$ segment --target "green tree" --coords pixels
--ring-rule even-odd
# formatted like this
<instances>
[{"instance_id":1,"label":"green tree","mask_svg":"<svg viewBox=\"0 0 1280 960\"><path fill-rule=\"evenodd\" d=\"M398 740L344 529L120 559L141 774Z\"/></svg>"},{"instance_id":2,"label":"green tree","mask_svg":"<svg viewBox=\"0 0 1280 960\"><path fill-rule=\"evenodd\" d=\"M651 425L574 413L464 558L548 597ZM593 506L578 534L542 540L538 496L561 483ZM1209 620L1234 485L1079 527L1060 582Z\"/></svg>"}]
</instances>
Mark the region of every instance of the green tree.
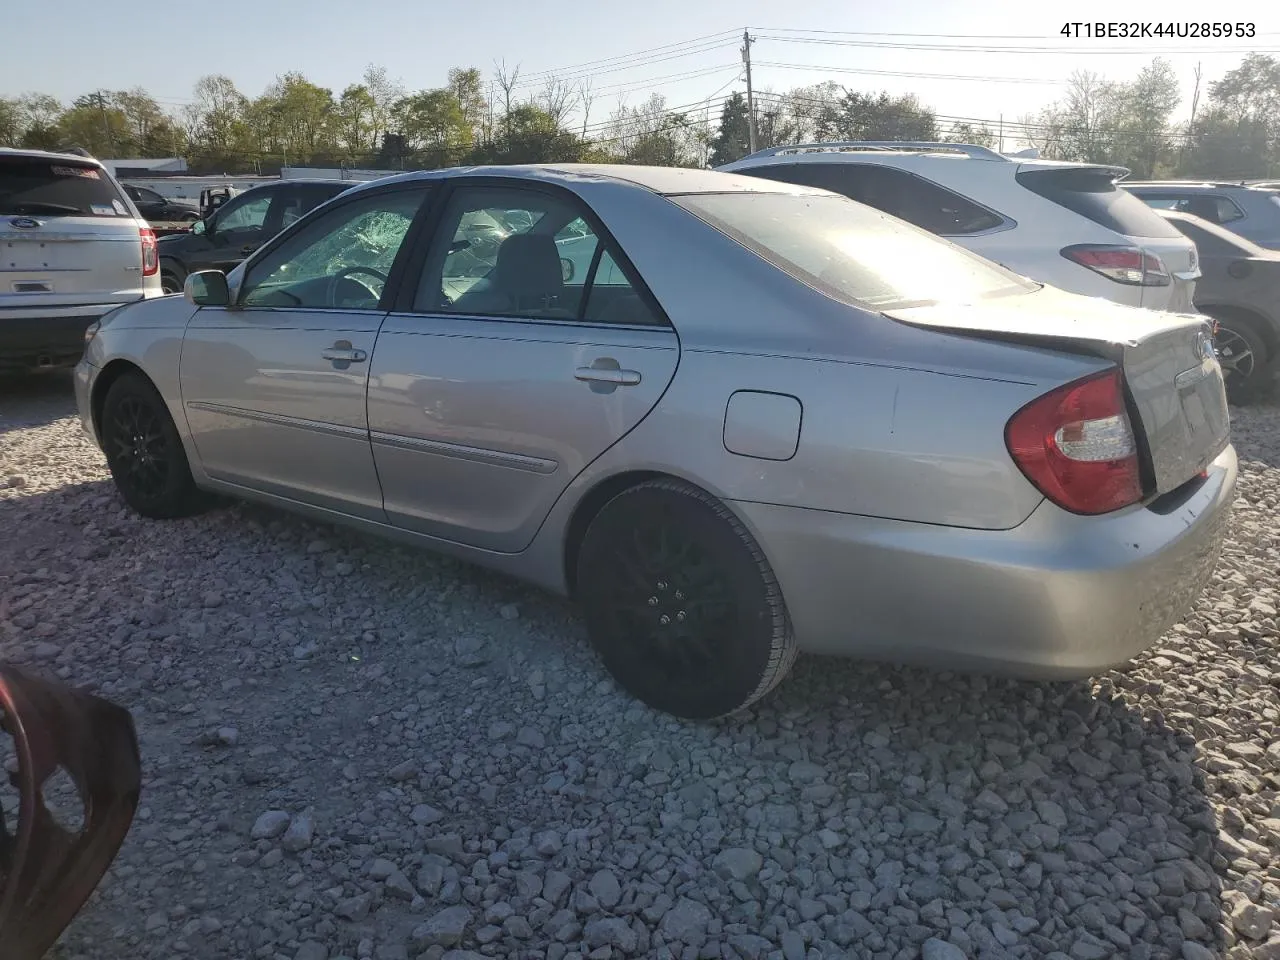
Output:
<instances>
[{"instance_id":1,"label":"green tree","mask_svg":"<svg viewBox=\"0 0 1280 960\"><path fill-rule=\"evenodd\" d=\"M249 106L249 99L238 90L231 78L221 75L207 75L198 80L193 89L195 103L186 110L186 134L193 156L207 158L214 163L223 162L230 158L241 158L256 151L246 117Z\"/></svg>"},{"instance_id":2,"label":"green tree","mask_svg":"<svg viewBox=\"0 0 1280 960\"><path fill-rule=\"evenodd\" d=\"M472 162L501 164L581 162L588 149L578 136L560 127L547 112L534 104L518 104L505 114L493 140L479 145L473 149L469 158Z\"/></svg>"},{"instance_id":3,"label":"green tree","mask_svg":"<svg viewBox=\"0 0 1280 960\"><path fill-rule=\"evenodd\" d=\"M485 139L488 132L487 127L489 104L484 92L483 76L478 68L450 68L447 77L447 88L456 99L462 114L463 120L472 132L472 140L476 142Z\"/></svg>"},{"instance_id":4,"label":"green tree","mask_svg":"<svg viewBox=\"0 0 1280 960\"><path fill-rule=\"evenodd\" d=\"M1280 146L1277 142L1280 120L1280 62L1269 56L1252 53L1236 68L1209 85L1209 104L1197 117L1189 134L1189 147L1184 164L1184 172L1195 175L1238 178L1273 176L1280 171Z\"/></svg>"},{"instance_id":5,"label":"green tree","mask_svg":"<svg viewBox=\"0 0 1280 960\"><path fill-rule=\"evenodd\" d=\"M974 125L967 122L960 121L952 124L943 140L949 143L978 145L994 149L998 146L998 136L985 124Z\"/></svg>"},{"instance_id":6,"label":"green tree","mask_svg":"<svg viewBox=\"0 0 1280 960\"><path fill-rule=\"evenodd\" d=\"M61 134L58 126L63 110L62 103L50 95L35 93L24 93L17 100L23 130L19 146L27 148L53 150L61 145Z\"/></svg>"},{"instance_id":7,"label":"green tree","mask_svg":"<svg viewBox=\"0 0 1280 960\"><path fill-rule=\"evenodd\" d=\"M653 93L641 106L634 108L620 107L611 117L601 144L608 147L618 162L635 164L673 166L699 166L702 155L699 129L685 113L668 109L664 96Z\"/></svg>"},{"instance_id":8,"label":"green tree","mask_svg":"<svg viewBox=\"0 0 1280 960\"><path fill-rule=\"evenodd\" d=\"M287 164L310 163L319 156L332 152L334 140L330 119L334 113L335 105L331 90L312 84L302 73L292 72L279 76L261 96L252 102L246 116L264 153L279 157Z\"/></svg>"},{"instance_id":9,"label":"green tree","mask_svg":"<svg viewBox=\"0 0 1280 960\"><path fill-rule=\"evenodd\" d=\"M23 118L19 102L15 99L0 96L0 145L7 146L17 146L24 130Z\"/></svg>"},{"instance_id":10,"label":"green tree","mask_svg":"<svg viewBox=\"0 0 1280 960\"><path fill-rule=\"evenodd\" d=\"M749 114L746 100L743 94L735 92L723 103L718 129L711 141L710 166L715 167L732 162L746 155L749 149Z\"/></svg>"},{"instance_id":11,"label":"green tree","mask_svg":"<svg viewBox=\"0 0 1280 960\"><path fill-rule=\"evenodd\" d=\"M377 149L377 134L374 129L377 104L369 90L362 84L352 84L345 89L338 101L333 121L336 139L346 150L350 157Z\"/></svg>"},{"instance_id":12,"label":"green tree","mask_svg":"<svg viewBox=\"0 0 1280 960\"><path fill-rule=\"evenodd\" d=\"M1170 63L1162 58L1155 58L1132 82L1116 85L1111 106L1112 140L1111 158L1131 169L1135 178L1151 178L1161 163L1171 159L1169 134L1170 120L1180 101L1178 80Z\"/></svg>"},{"instance_id":13,"label":"green tree","mask_svg":"<svg viewBox=\"0 0 1280 960\"><path fill-rule=\"evenodd\" d=\"M57 127L62 147L80 147L100 158L115 158L133 156L137 153L127 117L114 103L113 93L101 90L78 97L59 119Z\"/></svg>"},{"instance_id":14,"label":"green tree","mask_svg":"<svg viewBox=\"0 0 1280 960\"><path fill-rule=\"evenodd\" d=\"M450 88L421 91L406 97L397 105L394 122L398 133L402 136L409 150L419 153L427 166L440 167L456 165L473 144L473 130L457 97Z\"/></svg>"},{"instance_id":15,"label":"green tree","mask_svg":"<svg viewBox=\"0 0 1280 960\"><path fill-rule=\"evenodd\" d=\"M856 140L916 140L933 141L938 139L936 119L932 110L923 106L914 95L892 96L886 92L876 95L847 90L841 100L834 133L839 139Z\"/></svg>"}]
</instances>

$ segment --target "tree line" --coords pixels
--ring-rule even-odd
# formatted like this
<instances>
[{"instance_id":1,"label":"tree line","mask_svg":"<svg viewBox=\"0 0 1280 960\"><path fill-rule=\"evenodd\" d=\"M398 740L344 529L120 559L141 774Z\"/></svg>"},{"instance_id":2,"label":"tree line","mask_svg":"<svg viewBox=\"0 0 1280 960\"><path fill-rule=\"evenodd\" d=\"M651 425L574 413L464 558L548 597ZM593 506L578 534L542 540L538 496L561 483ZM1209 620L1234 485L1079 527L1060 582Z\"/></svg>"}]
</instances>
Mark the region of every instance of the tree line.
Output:
<instances>
[{"instance_id":1,"label":"tree line","mask_svg":"<svg viewBox=\"0 0 1280 960\"><path fill-rule=\"evenodd\" d=\"M750 118L746 98L738 91L691 107L672 107L656 92L635 108L620 103L603 117L589 83L572 84L552 76L521 82L519 70L499 66L488 82L477 67L451 69L444 87L410 91L371 64L360 79L337 94L297 73L284 73L256 98L242 93L228 76L210 75L196 82L190 104L167 110L143 89L90 91L67 104L40 92L0 98L0 144L47 149L80 147L101 158L182 156L196 173L273 173L283 166L337 166L384 169L427 168L476 163L613 162L712 167L738 158L748 152ZM755 95L758 146L829 140L943 140L1010 149L1032 145L1046 158L1120 164L1140 178L1174 176L1248 178L1280 175L1280 60L1255 53L1208 87L1204 103L1193 102L1189 121L1172 122L1181 100L1176 76L1168 61L1157 57L1130 82L1114 82L1083 70L1069 77L1064 96L1039 111L996 124L987 119L943 116L914 97L853 90L833 82Z\"/></svg>"}]
</instances>

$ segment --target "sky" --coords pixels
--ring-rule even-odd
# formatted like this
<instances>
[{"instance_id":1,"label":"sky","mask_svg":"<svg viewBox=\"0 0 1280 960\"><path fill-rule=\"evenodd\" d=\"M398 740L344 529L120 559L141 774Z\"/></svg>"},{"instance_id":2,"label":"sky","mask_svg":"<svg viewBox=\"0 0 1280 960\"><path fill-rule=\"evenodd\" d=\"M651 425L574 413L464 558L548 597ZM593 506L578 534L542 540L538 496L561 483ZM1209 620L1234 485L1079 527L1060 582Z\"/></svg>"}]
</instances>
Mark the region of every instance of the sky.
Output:
<instances>
[{"instance_id":1,"label":"sky","mask_svg":"<svg viewBox=\"0 0 1280 960\"><path fill-rule=\"evenodd\" d=\"M1120 6L1099 0L1077 0L1065 15L1023 0L905 0L871 3L824 0L645 0L641 3L556 4L521 0L440 3L429 0L225 0L199 11L105 16L102 0L62 0L54 7L18 2L0 19L0 96L40 90L66 101L88 90L142 87L173 112L191 101L194 81L206 73L225 73L249 96L257 95L279 74L295 70L338 94L373 62L410 90L440 86L453 66L476 66L490 79L498 63L519 71L517 97L538 93L549 76L591 85L593 100L585 121L592 132L622 103L633 107L657 91L671 107L718 106L725 94L744 89L740 49L743 29L750 30L755 89L778 91L829 80L866 92L914 93L942 117L1010 123L1059 97L1072 70L1092 70L1113 81L1129 80L1157 54L1171 60L1184 93L1176 119L1187 117L1199 64L1202 104L1208 87L1250 52L1280 54L1280 6L1255 0L1218 5L1172 0L1159 4L1160 23L1200 22L1212 6L1223 20L1253 25L1253 39L1101 39L1062 36L1064 22L1108 21ZM59 30L56 57L43 39L54 21L84 26L82 30Z\"/></svg>"}]
</instances>

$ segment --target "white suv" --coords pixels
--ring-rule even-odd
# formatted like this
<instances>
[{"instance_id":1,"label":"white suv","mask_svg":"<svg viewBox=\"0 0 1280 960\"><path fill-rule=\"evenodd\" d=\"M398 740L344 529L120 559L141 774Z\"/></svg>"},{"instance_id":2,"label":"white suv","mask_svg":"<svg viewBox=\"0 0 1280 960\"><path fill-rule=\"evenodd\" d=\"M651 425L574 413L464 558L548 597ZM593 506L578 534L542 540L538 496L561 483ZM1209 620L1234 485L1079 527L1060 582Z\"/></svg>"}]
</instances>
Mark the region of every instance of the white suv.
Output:
<instances>
[{"instance_id":1,"label":"white suv","mask_svg":"<svg viewBox=\"0 0 1280 960\"><path fill-rule=\"evenodd\" d=\"M832 190L947 238L1017 273L1077 294L1097 296L1129 305L1179 312L1193 312L1192 297L1199 273L1195 245L1141 201L1115 184L1130 172L1122 167L1010 157L976 145L910 142L845 142L783 146L763 150L716 169Z\"/></svg>"},{"instance_id":2,"label":"white suv","mask_svg":"<svg viewBox=\"0 0 1280 960\"><path fill-rule=\"evenodd\" d=\"M73 366L81 356L87 326L121 304L163 294L155 234L117 182L99 162L85 156L0 148L0 374L49 367Z\"/></svg>"}]
</instances>

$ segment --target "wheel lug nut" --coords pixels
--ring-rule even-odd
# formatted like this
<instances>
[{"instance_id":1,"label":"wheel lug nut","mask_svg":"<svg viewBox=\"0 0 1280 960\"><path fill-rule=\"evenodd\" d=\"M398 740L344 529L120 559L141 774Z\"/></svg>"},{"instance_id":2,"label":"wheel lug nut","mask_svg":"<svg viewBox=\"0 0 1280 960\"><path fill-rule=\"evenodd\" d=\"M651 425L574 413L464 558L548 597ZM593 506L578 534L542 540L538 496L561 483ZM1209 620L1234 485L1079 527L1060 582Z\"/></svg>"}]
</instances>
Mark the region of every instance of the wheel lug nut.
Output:
<instances>
[{"instance_id":1,"label":"wheel lug nut","mask_svg":"<svg viewBox=\"0 0 1280 960\"><path fill-rule=\"evenodd\" d=\"M665 580L661 580L657 582L657 589L661 591L666 590L668 585Z\"/></svg>"},{"instance_id":2,"label":"wheel lug nut","mask_svg":"<svg viewBox=\"0 0 1280 960\"><path fill-rule=\"evenodd\" d=\"M683 611L679 611L676 615L676 621L683 622L686 618L686 613Z\"/></svg>"},{"instance_id":3,"label":"wheel lug nut","mask_svg":"<svg viewBox=\"0 0 1280 960\"><path fill-rule=\"evenodd\" d=\"M653 606L657 606L659 602L657 596L651 596L648 600L648 605Z\"/></svg>"},{"instance_id":4,"label":"wheel lug nut","mask_svg":"<svg viewBox=\"0 0 1280 960\"><path fill-rule=\"evenodd\" d=\"M675 593L675 600L683 600L685 597L682 591L678 590Z\"/></svg>"},{"instance_id":5,"label":"wheel lug nut","mask_svg":"<svg viewBox=\"0 0 1280 960\"><path fill-rule=\"evenodd\" d=\"M668 615L664 614L659 618L660 624L664 626L669 625L671 619Z\"/></svg>"}]
</instances>

